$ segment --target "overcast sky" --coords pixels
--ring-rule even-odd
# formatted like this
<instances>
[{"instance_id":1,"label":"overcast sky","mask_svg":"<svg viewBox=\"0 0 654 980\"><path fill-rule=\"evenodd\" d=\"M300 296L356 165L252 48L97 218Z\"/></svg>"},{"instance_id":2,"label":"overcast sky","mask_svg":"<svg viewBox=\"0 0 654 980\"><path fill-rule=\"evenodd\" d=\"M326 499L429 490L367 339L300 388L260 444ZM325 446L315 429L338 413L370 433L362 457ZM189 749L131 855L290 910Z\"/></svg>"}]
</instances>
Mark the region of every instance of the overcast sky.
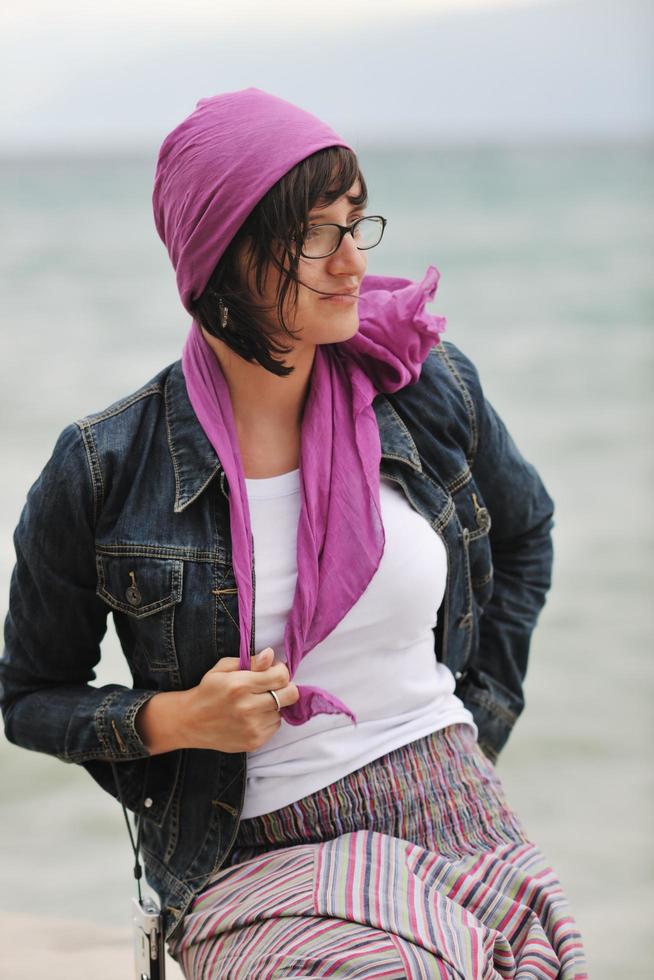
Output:
<instances>
[{"instance_id":1,"label":"overcast sky","mask_svg":"<svg viewBox=\"0 0 654 980\"><path fill-rule=\"evenodd\" d=\"M654 136L653 56L654 4L649 0L454 0L304 0L300 3L289 0L175 0L113 0L108 4L76 0L3 0L0 15L1 138L4 149L128 147L150 149L205 96L255 85L302 105L331 123L347 139L354 142L544 139Z\"/></svg>"}]
</instances>

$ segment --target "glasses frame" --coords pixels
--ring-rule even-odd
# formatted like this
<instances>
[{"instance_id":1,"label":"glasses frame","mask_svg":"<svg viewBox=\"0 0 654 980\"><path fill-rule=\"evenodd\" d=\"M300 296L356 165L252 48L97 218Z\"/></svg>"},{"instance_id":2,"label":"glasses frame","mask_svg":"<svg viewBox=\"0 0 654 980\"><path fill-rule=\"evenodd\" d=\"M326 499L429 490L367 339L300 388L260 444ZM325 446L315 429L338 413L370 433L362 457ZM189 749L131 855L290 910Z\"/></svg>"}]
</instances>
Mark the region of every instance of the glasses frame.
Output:
<instances>
[{"instance_id":1,"label":"glasses frame","mask_svg":"<svg viewBox=\"0 0 654 980\"><path fill-rule=\"evenodd\" d=\"M354 239L354 230L360 222L373 218L380 220L383 224L379 241L372 245L362 247L356 246L358 250L368 250L379 245L383 237L387 223L387 219L380 215L366 215L357 219L348 226L343 226L336 223L324 223L310 226L310 230L325 227L336 227L339 231L339 239L336 247L329 252L319 256L305 255L301 248L300 253L302 257L309 259L321 259L334 254L338 251L345 235L350 232Z\"/></svg>"}]
</instances>

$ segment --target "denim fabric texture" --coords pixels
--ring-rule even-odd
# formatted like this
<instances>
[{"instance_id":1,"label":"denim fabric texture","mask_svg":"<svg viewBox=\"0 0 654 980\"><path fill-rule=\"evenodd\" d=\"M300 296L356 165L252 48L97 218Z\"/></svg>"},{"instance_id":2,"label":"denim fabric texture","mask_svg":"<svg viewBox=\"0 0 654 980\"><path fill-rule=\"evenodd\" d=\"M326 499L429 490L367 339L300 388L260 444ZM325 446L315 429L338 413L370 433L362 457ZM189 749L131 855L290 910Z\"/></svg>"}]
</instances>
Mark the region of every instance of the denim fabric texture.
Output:
<instances>
[{"instance_id":1,"label":"denim fabric texture","mask_svg":"<svg viewBox=\"0 0 654 980\"><path fill-rule=\"evenodd\" d=\"M116 796L111 761L117 764L125 804L135 811L145 794L143 849L147 879L161 897L168 937L172 935L193 897L224 863L236 837L246 780L246 754L184 749L150 758L144 795L143 783L148 752L135 727L136 712L155 692L193 687L221 656L239 656L239 628L236 586L232 567L227 484L221 464L193 413L179 360L134 394L64 429L46 466L30 490L14 537L17 559L12 578L3 657L0 662L1 702L7 738L15 744L83 765L104 790ZM374 401L382 448L381 473L399 484L411 505L443 539L449 563L446 590L434 635L434 655L449 666L457 681L456 691L476 719L481 749L495 762L524 704L522 687L532 633L551 581L553 504L535 468L525 460L483 393L475 366L449 341L430 350L418 381L391 395L379 394ZM133 687L92 685L110 612L133 678Z\"/></svg>"}]
</instances>

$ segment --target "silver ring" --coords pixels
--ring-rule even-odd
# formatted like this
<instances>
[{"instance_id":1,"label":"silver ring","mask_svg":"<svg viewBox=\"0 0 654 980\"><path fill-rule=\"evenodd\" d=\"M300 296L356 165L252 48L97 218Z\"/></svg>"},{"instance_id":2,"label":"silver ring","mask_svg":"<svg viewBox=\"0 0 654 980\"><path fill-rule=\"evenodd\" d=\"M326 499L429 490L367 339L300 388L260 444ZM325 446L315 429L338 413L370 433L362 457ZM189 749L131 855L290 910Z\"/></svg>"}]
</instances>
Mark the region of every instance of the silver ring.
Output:
<instances>
[{"instance_id":1,"label":"silver ring","mask_svg":"<svg viewBox=\"0 0 654 980\"><path fill-rule=\"evenodd\" d=\"M281 710L281 704L277 695L275 691L271 690L270 689L268 693L270 693L275 700L277 707L276 711L280 712Z\"/></svg>"}]
</instances>

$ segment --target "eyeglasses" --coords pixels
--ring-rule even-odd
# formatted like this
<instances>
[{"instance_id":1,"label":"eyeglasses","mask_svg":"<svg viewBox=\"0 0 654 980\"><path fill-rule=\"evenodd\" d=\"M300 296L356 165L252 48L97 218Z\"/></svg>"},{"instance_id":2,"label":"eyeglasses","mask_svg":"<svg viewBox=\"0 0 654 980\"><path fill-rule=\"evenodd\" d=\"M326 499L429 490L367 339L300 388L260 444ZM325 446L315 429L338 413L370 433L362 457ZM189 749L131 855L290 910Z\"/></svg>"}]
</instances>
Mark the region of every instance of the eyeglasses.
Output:
<instances>
[{"instance_id":1,"label":"eyeglasses","mask_svg":"<svg viewBox=\"0 0 654 980\"><path fill-rule=\"evenodd\" d=\"M338 250L345 234L350 232L359 250L366 250L375 247L381 240L388 220L379 215L361 217L348 226L343 226L333 223L321 224L308 228L303 238L300 253L304 258L325 258Z\"/></svg>"}]
</instances>

